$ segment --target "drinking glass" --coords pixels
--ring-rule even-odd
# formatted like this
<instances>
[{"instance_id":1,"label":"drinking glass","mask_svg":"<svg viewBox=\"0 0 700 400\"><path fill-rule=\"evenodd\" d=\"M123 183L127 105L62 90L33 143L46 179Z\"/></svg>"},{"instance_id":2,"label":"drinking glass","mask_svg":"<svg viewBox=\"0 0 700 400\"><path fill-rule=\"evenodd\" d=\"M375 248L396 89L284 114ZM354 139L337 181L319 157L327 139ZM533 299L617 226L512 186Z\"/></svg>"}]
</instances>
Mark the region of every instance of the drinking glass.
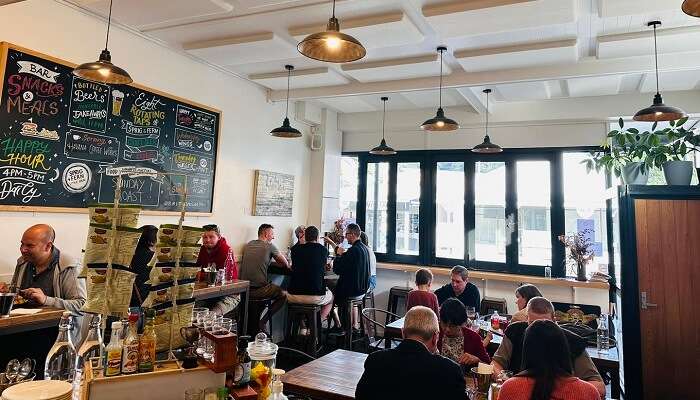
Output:
<instances>
[{"instance_id":1,"label":"drinking glass","mask_svg":"<svg viewBox=\"0 0 700 400\"><path fill-rule=\"evenodd\" d=\"M544 269L544 276L547 278L551 278L552 276L551 267L547 266Z\"/></svg>"},{"instance_id":2,"label":"drinking glass","mask_svg":"<svg viewBox=\"0 0 700 400\"><path fill-rule=\"evenodd\" d=\"M203 390L198 388L187 388L185 392L185 400L203 400Z\"/></svg>"},{"instance_id":3,"label":"drinking glass","mask_svg":"<svg viewBox=\"0 0 700 400\"><path fill-rule=\"evenodd\" d=\"M215 322L214 333L216 335L226 335L230 333L232 328L233 320L230 318L222 318L221 320L217 320L216 324Z\"/></svg>"},{"instance_id":4,"label":"drinking glass","mask_svg":"<svg viewBox=\"0 0 700 400\"><path fill-rule=\"evenodd\" d=\"M609 335L608 314L601 314L601 315L597 322L598 323L597 334L597 351L600 353L607 354L609 351Z\"/></svg>"},{"instance_id":5,"label":"drinking glass","mask_svg":"<svg viewBox=\"0 0 700 400\"><path fill-rule=\"evenodd\" d=\"M205 337L204 340L205 340L203 348L204 349L203 354L203 358L210 360L214 359L213 358L213 354L214 348L212 341ZM210 333L214 333L214 325L216 324L217 318L216 314L210 311L210 316L204 322L204 330Z\"/></svg>"},{"instance_id":6,"label":"drinking glass","mask_svg":"<svg viewBox=\"0 0 700 400\"><path fill-rule=\"evenodd\" d=\"M472 319L473 321L476 317L476 311L475 307L471 306L467 306L466 309L468 318Z\"/></svg>"},{"instance_id":7,"label":"drinking glass","mask_svg":"<svg viewBox=\"0 0 700 400\"><path fill-rule=\"evenodd\" d=\"M193 308L192 316L192 320L191 321L192 325L199 326L197 318L198 318L198 314L204 312L208 311L208 309L203 307L197 307Z\"/></svg>"},{"instance_id":8,"label":"drinking glass","mask_svg":"<svg viewBox=\"0 0 700 400\"><path fill-rule=\"evenodd\" d=\"M225 283L225 271L224 269L220 269L216 271L216 274L215 285L219 286Z\"/></svg>"}]
</instances>

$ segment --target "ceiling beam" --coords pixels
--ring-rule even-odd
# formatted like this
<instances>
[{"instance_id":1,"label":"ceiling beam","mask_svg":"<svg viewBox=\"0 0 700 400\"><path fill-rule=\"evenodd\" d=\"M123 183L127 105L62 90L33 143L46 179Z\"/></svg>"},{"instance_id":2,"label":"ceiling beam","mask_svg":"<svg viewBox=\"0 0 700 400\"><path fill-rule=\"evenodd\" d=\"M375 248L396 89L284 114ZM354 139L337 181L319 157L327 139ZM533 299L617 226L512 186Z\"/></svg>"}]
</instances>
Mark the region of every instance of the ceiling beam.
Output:
<instances>
[{"instance_id":1,"label":"ceiling beam","mask_svg":"<svg viewBox=\"0 0 700 400\"><path fill-rule=\"evenodd\" d=\"M575 64L563 65L544 65L533 67L477 72L455 72L443 78L443 87L452 88L522 82L537 81L624 74L647 73L654 71L653 56L637 56L620 59L585 59ZM291 91L290 98L295 99L302 99L388 93L433 89L438 88L438 77L428 77L390 81L363 83L356 83L324 87L297 89ZM689 53L681 57L667 57L660 62L660 71L670 71L695 70L700 63L700 53ZM270 92L270 101L280 101L285 99L286 92L279 90Z\"/></svg>"},{"instance_id":2,"label":"ceiling beam","mask_svg":"<svg viewBox=\"0 0 700 400\"><path fill-rule=\"evenodd\" d=\"M486 112L485 99L475 93L471 88L467 87L463 87L461 88L457 88L457 91L467 102L478 114L482 114ZM490 110L493 111L493 109Z\"/></svg>"},{"instance_id":3,"label":"ceiling beam","mask_svg":"<svg viewBox=\"0 0 700 400\"><path fill-rule=\"evenodd\" d=\"M505 6L535 1L536 0L461 0L450 3L430 5L422 7L422 12L426 17L472 11L503 6Z\"/></svg>"}]
</instances>

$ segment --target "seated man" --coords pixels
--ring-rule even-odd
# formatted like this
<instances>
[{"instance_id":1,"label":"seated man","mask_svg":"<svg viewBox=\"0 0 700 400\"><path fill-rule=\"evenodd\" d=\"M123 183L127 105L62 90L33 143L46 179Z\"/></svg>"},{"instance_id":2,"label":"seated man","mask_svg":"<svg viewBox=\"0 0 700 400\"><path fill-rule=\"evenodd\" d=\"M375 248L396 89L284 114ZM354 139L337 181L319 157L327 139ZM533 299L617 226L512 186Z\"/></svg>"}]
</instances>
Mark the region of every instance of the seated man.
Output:
<instances>
[{"instance_id":1,"label":"seated man","mask_svg":"<svg viewBox=\"0 0 700 400\"><path fill-rule=\"evenodd\" d=\"M227 243L226 239L222 237L218 226L212 224L203 226L204 231L202 234L202 245L197 260L197 266L201 268L213 267L218 270L223 269L227 280L231 280L238 279L238 266L231 248ZM203 301L197 305L206 307L220 315L224 315L235 309L240 302L240 295L232 295Z\"/></svg>"},{"instance_id":2,"label":"seated man","mask_svg":"<svg viewBox=\"0 0 700 400\"><path fill-rule=\"evenodd\" d=\"M356 387L355 396L356 400L381 399L420 399L461 400L465 399L465 379L458 364L442 356L435 354L439 331L437 316L427 307L415 306L406 313L402 332L404 340L394 349L378 351L370 354L365 361L364 371Z\"/></svg>"},{"instance_id":3,"label":"seated man","mask_svg":"<svg viewBox=\"0 0 700 400\"><path fill-rule=\"evenodd\" d=\"M441 306L448 298L454 297L461 301L466 307L473 307L478 313L480 306L480 296L478 288L469 281L469 274L466 268L458 265L452 268L451 273L451 283L445 285L436 290L435 293Z\"/></svg>"},{"instance_id":4,"label":"seated man","mask_svg":"<svg viewBox=\"0 0 700 400\"><path fill-rule=\"evenodd\" d=\"M240 279L250 281L250 295L251 299L273 299L270 309L260 321L259 326L262 331L270 318L283 307L286 296L286 292L280 287L269 282L268 279L268 267L270 266L272 259L280 266L287 269L291 269L286 259L272 242L274 238L274 229L272 225L266 224L261 224L258 230L258 239L250 241L244 248L241 262Z\"/></svg>"},{"instance_id":5,"label":"seated man","mask_svg":"<svg viewBox=\"0 0 700 400\"><path fill-rule=\"evenodd\" d=\"M318 243L319 230L314 226L308 226L304 232L305 243L294 245L291 250L292 256L292 265L291 282L288 289L287 301L291 303L322 305L321 316L322 320L326 319L331 310L333 297L330 291L325 286L324 280L328 251L324 245Z\"/></svg>"},{"instance_id":6,"label":"seated man","mask_svg":"<svg viewBox=\"0 0 700 400\"><path fill-rule=\"evenodd\" d=\"M370 267L370 272L369 289L373 291L376 287L377 281L377 263L375 254L373 250L369 246L369 242L368 237L365 232L361 232L360 239L365 246L367 246L368 250Z\"/></svg>"},{"instance_id":7,"label":"seated man","mask_svg":"<svg viewBox=\"0 0 700 400\"><path fill-rule=\"evenodd\" d=\"M537 320L554 320L554 308L550 301L542 297L533 297L528 303L528 322L518 322L510 324L506 330L501 344L495 353L492 360L495 375L505 369L516 373L520 372L522 359L525 331L529 324ZM567 339L573 366L573 375L594 385L603 399L605 395L605 384L597 369L586 351L586 341L579 336L566 330L562 329Z\"/></svg>"},{"instance_id":8,"label":"seated man","mask_svg":"<svg viewBox=\"0 0 700 400\"><path fill-rule=\"evenodd\" d=\"M54 246L55 232L51 226L43 224L31 226L22 236L20 248L21 256L18 260L10 286L19 288L19 294L29 301L32 305L58 308L70 311L73 315L73 328L71 333L75 346L79 345L81 338L82 307L86 298L85 279L78 279L79 272L75 266L60 261L60 250ZM8 286L4 283L0 282L0 292L8 292Z\"/></svg>"}]
</instances>

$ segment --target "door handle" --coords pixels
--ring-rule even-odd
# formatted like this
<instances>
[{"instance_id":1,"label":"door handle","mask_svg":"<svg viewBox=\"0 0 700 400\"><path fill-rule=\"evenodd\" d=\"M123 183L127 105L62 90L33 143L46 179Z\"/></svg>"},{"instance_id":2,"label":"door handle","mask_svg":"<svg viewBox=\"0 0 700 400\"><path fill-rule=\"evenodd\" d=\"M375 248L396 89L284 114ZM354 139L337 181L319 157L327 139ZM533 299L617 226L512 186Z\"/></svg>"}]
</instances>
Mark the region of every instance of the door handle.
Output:
<instances>
[{"instance_id":1,"label":"door handle","mask_svg":"<svg viewBox=\"0 0 700 400\"><path fill-rule=\"evenodd\" d=\"M652 303L648 303L647 298L647 292L641 292L640 295L640 301L641 309L644 310L648 309L650 307L657 307L657 304Z\"/></svg>"}]
</instances>

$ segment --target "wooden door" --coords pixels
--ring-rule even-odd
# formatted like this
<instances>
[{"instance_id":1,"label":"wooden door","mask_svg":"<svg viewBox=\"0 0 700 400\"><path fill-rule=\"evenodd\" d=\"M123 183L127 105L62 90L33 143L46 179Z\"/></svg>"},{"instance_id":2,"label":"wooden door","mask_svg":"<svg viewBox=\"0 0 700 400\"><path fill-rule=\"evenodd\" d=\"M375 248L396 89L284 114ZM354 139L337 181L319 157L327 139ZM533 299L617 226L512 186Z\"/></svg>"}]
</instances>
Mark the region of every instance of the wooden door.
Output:
<instances>
[{"instance_id":1,"label":"wooden door","mask_svg":"<svg viewBox=\"0 0 700 400\"><path fill-rule=\"evenodd\" d=\"M700 293L700 200L635 200L635 210L639 284L640 308L642 374L644 399L684 399L699 398L698 378L700 371L700 311L697 306ZM646 293L646 301L656 306L643 307L641 297L642 291Z\"/></svg>"}]
</instances>

